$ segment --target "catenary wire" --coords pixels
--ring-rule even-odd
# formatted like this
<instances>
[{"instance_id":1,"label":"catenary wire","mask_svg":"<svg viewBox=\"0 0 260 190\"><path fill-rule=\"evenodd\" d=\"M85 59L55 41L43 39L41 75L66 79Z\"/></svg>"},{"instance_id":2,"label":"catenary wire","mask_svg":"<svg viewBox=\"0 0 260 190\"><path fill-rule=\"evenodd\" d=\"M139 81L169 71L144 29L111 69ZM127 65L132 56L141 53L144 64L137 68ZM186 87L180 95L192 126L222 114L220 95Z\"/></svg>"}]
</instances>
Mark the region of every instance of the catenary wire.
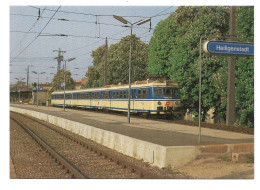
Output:
<instances>
[{"instance_id":1,"label":"catenary wire","mask_svg":"<svg viewBox=\"0 0 260 190\"><path fill-rule=\"evenodd\" d=\"M24 39L28 33L26 33L23 37L19 43L18 42L14 49L10 52L10 55L13 55L11 54L15 51L13 50L17 50L16 49L19 45ZM39 20L40 19L37 19L32 26L28 31L29 33L32 29L36 24ZM46 7L45 7L42 12L41 15L44 13Z\"/></svg>"},{"instance_id":2,"label":"catenary wire","mask_svg":"<svg viewBox=\"0 0 260 190\"><path fill-rule=\"evenodd\" d=\"M42 32L47 26L52 19L58 11L59 10L61 6L60 6L53 15L44 27L40 32L33 40L33 41L24 48L17 56L10 61L11 62L24 52L35 40L39 37Z\"/></svg>"}]
</instances>

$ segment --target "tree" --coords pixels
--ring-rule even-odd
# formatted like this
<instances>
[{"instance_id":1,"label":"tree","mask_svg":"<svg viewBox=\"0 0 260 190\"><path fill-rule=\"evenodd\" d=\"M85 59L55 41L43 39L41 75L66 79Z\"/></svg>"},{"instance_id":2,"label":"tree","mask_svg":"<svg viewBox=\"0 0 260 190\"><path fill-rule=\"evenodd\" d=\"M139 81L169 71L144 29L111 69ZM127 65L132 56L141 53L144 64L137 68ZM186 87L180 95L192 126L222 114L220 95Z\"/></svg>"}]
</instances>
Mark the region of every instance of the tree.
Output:
<instances>
[{"instance_id":1,"label":"tree","mask_svg":"<svg viewBox=\"0 0 260 190\"><path fill-rule=\"evenodd\" d=\"M221 36L225 36L228 32L228 7L179 7L176 12L160 23L158 25L155 30L149 46L149 69L152 74L162 75L176 82L178 82L181 90L181 98L184 111L188 109L198 116L199 86L199 45L200 37L204 35ZM203 63L202 68L202 120L206 119L207 112L210 108L215 107L215 114L217 115L225 112L225 103L224 98L226 98L225 94L226 82L222 80L226 77L226 72L227 62L225 57L220 57L203 55L202 59Z\"/></svg>"},{"instance_id":2,"label":"tree","mask_svg":"<svg viewBox=\"0 0 260 190\"><path fill-rule=\"evenodd\" d=\"M127 84L128 82L129 65L130 35L129 36L122 38L119 43L114 44L109 47L108 56L108 80L109 84L119 84L117 83ZM143 80L147 77L148 73L147 67L148 59L148 45L143 42L134 34L132 36L132 57L131 61L132 69L131 75L132 74L131 78L132 82L136 81Z\"/></svg>"},{"instance_id":3,"label":"tree","mask_svg":"<svg viewBox=\"0 0 260 190\"><path fill-rule=\"evenodd\" d=\"M86 73L86 77L88 78L88 82L82 87L84 88L88 88L99 87L103 86L104 82L104 65L105 45L101 46L94 51L92 51L93 62L93 66L89 67L87 72Z\"/></svg>"},{"instance_id":4,"label":"tree","mask_svg":"<svg viewBox=\"0 0 260 190\"><path fill-rule=\"evenodd\" d=\"M198 80L199 52L199 40L201 35L212 36L227 36L229 24L229 7L179 7L176 12L163 21L160 22L155 29L149 45L149 70L151 74L158 76L162 75L179 83L181 90L181 97L184 110L188 109L197 115L198 113L198 97L199 91ZM226 114L227 70L227 57L208 55L202 54L202 107L203 119L205 119L208 109L214 107L216 116L225 120ZM238 57L236 63L236 99L237 125L253 127L254 121L254 59L250 58ZM254 7L237 7L236 35L241 38L253 38L254 34Z\"/></svg>"},{"instance_id":5,"label":"tree","mask_svg":"<svg viewBox=\"0 0 260 190\"><path fill-rule=\"evenodd\" d=\"M51 89L52 91L63 90L63 87L61 87L61 84L64 83L64 69L61 69L60 71L56 73L52 81L52 89ZM67 70L66 71L65 73L66 77L66 90L71 90L75 88L74 81L71 77L71 72ZM59 80L60 77L60 82ZM59 86L59 90L58 88Z\"/></svg>"},{"instance_id":6,"label":"tree","mask_svg":"<svg viewBox=\"0 0 260 190\"><path fill-rule=\"evenodd\" d=\"M123 38L117 43L110 46L108 50L108 59L107 74L107 78L108 84L128 83L128 70L129 72L128 65L129 65L130 35ZM132 38L132 62L131 60L132 68L132 81L142 80L146 78L148 73L147 69L148 57L148 45L143 42L137 37L133 33ZM99 47L99 48L92 52L93 62L93 66L89 68L86 74L88 78L88 83L83 87L88 88L99 87L103 86L104 82L104 61L105 45Z\"/></svg>"},{"instance_id":7,"label":"tree","mask_svg":"<svg viewBox=\"0 0 260 190\"><path fill-rule=\"evenodd\" d=\"M172 14L164 20L160 21L157 26L156 26L152 37L151 38L149 46L149 57L148 68L150 75L157 77L161 77L159 76L165 77L169 79L171 75L171 68L171 64L169 60L169 55L171 51L173 48L175 40L177 23L175 21L175 14Z\"/></svg>"},{"instance_id":8,"label":"tree","mask_svg":"<svg viewBox=\"0 0 260 190\"><path fill-rule=\"evenodd\" d=\"M239 57L236 62L236 109L238 116L239 120L237 121L240 126L245 126L254 127L254 58L245 58ZM237 10L236 33L238 37L245 38L254 38L254 7L238 7Z\"/></svg>"}]
</instances>

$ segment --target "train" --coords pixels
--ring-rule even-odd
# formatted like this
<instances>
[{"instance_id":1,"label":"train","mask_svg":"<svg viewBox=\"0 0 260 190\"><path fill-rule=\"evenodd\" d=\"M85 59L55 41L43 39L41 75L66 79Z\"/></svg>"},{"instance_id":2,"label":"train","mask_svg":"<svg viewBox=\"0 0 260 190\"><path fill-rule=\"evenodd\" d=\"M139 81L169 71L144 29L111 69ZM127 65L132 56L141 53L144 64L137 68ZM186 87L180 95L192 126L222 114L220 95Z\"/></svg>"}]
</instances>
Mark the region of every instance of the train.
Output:
<instances>
[{"instance_id":1,"label":"train","mask_svg":"<svg viewBox=\"0 0 260 190\"><path fill-rule=\"evenodd\" d=\"M148 80L143 81L137 81L131 85L130 98L130 112L134 113L155 114L159 115L164 114L180 113L181 104L180 93L179 85L175 82L164 80ZM74 90L69 90L65 91L65 98L64 97L64 91L56 91L51 94L51 106L61 106L65 105L65 107L78 108L101 109L108 110L124 112L128 112L128 98L129 86L125 84L125 85L120 84L118 85L107 85L103 87ZM64 105L64 98L66 103Z\"/></svg>"}]
</instances>

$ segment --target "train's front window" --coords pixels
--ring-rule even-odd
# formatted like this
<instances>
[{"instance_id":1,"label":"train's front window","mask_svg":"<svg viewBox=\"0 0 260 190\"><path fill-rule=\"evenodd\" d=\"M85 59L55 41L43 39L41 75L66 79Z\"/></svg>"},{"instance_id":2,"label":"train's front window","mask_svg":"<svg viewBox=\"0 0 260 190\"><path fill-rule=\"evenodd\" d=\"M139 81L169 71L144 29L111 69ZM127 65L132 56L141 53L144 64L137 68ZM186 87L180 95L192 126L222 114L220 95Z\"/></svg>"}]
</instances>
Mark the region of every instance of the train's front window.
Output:
<instances>
[{"instance_id":1,"label":"train's front window","mask_svg":"<svg viewBox=\"0 0 260 190\"><path fill-rule=\"evenodd\" d=\"M174 99L175 98L180 98L180 92L178 88L173 88L172 91Z\"/></svg>"},{"instance_id":2,"label":"train's front window","mask_svg":"<svg viewBox=\"0 0 260 190\"><path fill-rule=\"evenodd\" d=\"M180 96L179 89L177 88L164 88L164 96L166 97L179 98Z\"/></svg>"},{"instance_id":3,"label":"train's front window","mask_svg":"<svg viewBox=\"0 0 260 190\"><path fill-rule=\"evenodd\" d=\"M167 96L172 96L172 89L170 88L165 88L164 91L164 95Z\"/></svg>"}]
</instances>

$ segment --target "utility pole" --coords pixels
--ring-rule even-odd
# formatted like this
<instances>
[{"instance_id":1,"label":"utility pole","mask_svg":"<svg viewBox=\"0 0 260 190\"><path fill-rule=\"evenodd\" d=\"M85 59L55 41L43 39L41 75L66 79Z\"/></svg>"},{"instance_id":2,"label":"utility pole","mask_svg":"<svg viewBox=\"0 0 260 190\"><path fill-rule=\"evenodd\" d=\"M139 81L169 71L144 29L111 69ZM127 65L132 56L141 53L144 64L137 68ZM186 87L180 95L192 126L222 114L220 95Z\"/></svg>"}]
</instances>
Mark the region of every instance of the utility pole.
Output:
<instances>
[{"instance_id":1,"label":"utility pole","mask_svg":"<svg viewBox=\"0 0 260 190\"><path fill-rule=\"evenodd\" d=\"M59 50L53 50L53 52L58 52L58 57L54 58L57 59L58 63L57 68L57 73L59 73L61 65L61 63L63 60L63 55L62 54L67 52L65 51L61 51L60 47ZM59 87L60 81L60 73L58 76L57 89L60 89L60 85Z\"/></svg>"},{"instance_id":2,"label":"utility pole","mask_svg":"<svg viewBox=\"0 0 260 190\"><path fill-rule=\"evenodd\" d=\"M226 124L229 125L233 125L235 121L235 62L236 57L235 56L231 56L229 57L228 72L227 91L227 97ZM231 41L233 36L234 37L235 37L236 19L236 15L235 17L236 12L236 8L233 6L231 7L230 8L230 14L229 29L229 33L231 37Z\"/></svg>"},{"instance_id":3,"label":"utility pole","mask_svg":"<svg viewBox=\"0 0 260 190\"><path fill-rule=\"evenodd\" d=\"M106 36L105 47L105 55L104 70L104 85L107 85L107 65L108 51L108 47L107 38Z\"/></svg>"},{"instance_id":4,"label":"utility pole","mask_svg":"<svg viewBox=\"0 0 260 190\"><path fill-rule=\"evenodd\" d=\"M29 66L28 64L27 73L27 92L29 88L28 89L29 79Z\"/></svg>"}]
</instances>

